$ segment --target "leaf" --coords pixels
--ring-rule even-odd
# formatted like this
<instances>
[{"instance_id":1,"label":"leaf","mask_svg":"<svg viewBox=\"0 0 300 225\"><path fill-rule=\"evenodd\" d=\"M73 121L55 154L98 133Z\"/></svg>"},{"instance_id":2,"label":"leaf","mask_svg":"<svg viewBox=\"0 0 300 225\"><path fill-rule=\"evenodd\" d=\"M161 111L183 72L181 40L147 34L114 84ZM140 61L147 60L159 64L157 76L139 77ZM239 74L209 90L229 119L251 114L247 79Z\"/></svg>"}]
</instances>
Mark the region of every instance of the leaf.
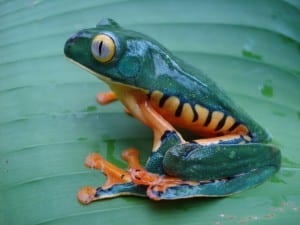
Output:
<instances>
[{"instance_id":1,"label":"leaf","mask_svg":"<svg viewBox=\"0 0 300 225\"><path fill-rule=\"evenodd\" d=\"M240 1L236 0L166 1L103 0L99 1L40 1L9 1L1 0L0 5L0 196L0 224L16 225L37 224L184 224L188 225L197 224L295 224L299 221L300 203L299 181L300 177L300 156L298 152L300 135L300 110L299 106L300 92L300 3L296 0ZM125 27L145 33L159 41L181 58L201 69L224 88L233 98L273 135L275 145L280 146L283 156L282 169L272 179L257 188L226 198L208 199L202 198L172 202L157 202L134 197L124 197L102 201L86 206L80 205L76 199L76 191L83 185L100 185L106 177L83 167L84 158L92 151L100 152L110 161L125 168L125 164L119 157L123 149L132 146L140 148L143 162L150 153L152 138L151 131L139 122L123 113L123 107L117 102L107 106L98 106L93 98L97 92L107 90L107 86L94 77L65 60L63 56L63 46L66 39L81 28L94 26L101 18L111 17Z\"/></svg>"}]
</instances>

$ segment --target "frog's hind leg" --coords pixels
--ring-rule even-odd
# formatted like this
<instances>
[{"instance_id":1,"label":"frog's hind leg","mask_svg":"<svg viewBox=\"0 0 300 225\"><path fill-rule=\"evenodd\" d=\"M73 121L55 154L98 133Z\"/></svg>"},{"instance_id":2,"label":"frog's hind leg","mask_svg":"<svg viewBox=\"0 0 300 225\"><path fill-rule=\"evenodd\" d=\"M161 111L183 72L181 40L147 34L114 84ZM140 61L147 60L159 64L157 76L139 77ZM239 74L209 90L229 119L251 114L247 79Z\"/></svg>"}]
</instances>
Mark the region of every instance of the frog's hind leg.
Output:
<instances>
[{"instance_id":1,"label":"frog's hind leg","mask_svg":"<svg viewBox=\"0 0 300 225\"><path fill-rule=\"evenodd\" d=\"M119 168L105 160L100 154L94 153L89 155L86 159L85 163L87 167L99 170L106 175L107 179L105 183L100 187L96 188L88 186L81 188L77 195L78 200L83 204L88 204L94 201L101 199L111 198L123 195L127 195L146 196L146 188L143 186L139 186L133 183L128 171L123 169ZM138 157L138 151L135 149L127 149L122 153L122 157L128 164L129 168L133 168L137 170L142 168L139 162Z\"/></svg>"},{"instance_id":2,"label":"frog's hind leg","mask_svg":"<svg viewBox=\"0 0 300 225\"><path fill-rule=\"evenodd\" d=\"M206 145L202 146L194 143L189 143L185 144L180 144L175 146L166 152L163 160L163 164L166 175L157 175L144 170L131 170L131 176L134 183L147 186L147 196L154 200L164 200L198 197L204 196L209 197L225 196L240 192L258 185L265 181L279 169L281 158L280 151L271 145L265 145L257 143L253 143L241 145L232 144L210 145Z\"/></svg>"},{"instance_id":3,"label":"frog's hind leg","mask_svg":"<svg viewBox=\"0 0 300 225\"><path fill-rule=\"evenodd\" d=\"M256 186L262 183L280 169L281 155L279 150L273 146L256 143L243 144L239 145L233 144L203 145L188 143L189 144L178 145L166 152L163 162L164 168L167 174L175 177L179 177L183 180L194 181L199 181L198 185L181 185L167 189L163 192L158 193L161 199L169 199L176 198L174 192L179 192L182 198L194 196L224 196L239 192Z\"/></svg>"},{"instance_id":4,"label":"frog's hind leg","mask_svg":"<svg viewBox=\"0 0 300 225\"><path fill-rule=\"evenodd\" d=\"M160 147L155 151L153 151L148 160L145 167L147 171L154 173L162 174L166 174L165 173L163 166L163 159L167 151L176 145L184 146L181 138L176 131L166 131L161 137L160 143ZM198 144L202 146L208 145L227 144L242 144L246 143L250 141L249 137L245 135L241 135L231 134L233 135L228 135L220 137L217 137L205 139L200 139L194 140L190 143Z\"/></svg>"}]
</instances>

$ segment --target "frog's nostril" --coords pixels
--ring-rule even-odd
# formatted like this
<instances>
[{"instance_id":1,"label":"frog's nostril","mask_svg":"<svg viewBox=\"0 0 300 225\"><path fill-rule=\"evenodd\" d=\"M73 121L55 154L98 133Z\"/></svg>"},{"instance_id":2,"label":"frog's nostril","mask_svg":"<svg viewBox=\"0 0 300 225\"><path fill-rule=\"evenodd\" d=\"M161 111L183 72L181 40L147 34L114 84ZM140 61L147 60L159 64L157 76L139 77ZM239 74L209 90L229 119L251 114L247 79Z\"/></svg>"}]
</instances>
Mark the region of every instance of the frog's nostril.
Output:
<instances>
[{"instance_id":1,"label":"frog's nostril","mask_svg":"<svg viewBox=\"0 0 300 225\"><path fill-rule=\"evenodd\" d=\"M69 48L76 44L79 40L84 39L85 39L86 33L83 29L82 31L80 31L77 33L69 37L70 38L66 41L65 45L65 49L68 48Z\"/></svg>"},{"instance_id":2,"label":"frog's nostril","mask_svg":"<svg viewBox=\"0 0 300 225\"><path fill-rule=\"evenodd\" d=\"M71 48L75 41L75 38L69 38L66 42L64 48L64 54L67 56L70 54Z\"/></svg>"},{"instance_id":3,"label":"frog's nostril","mask_svg":"<svg viewBox=\"0 0 300 225\"><path fill-rule=\"evenodd\" d=\"M73 35L67 40L66 45L70 45L74 44L78 36L76 34L74 35Z\"/></svg>"},{"instance_id":4,"label":"frog's nostril","mask_svg":"<svg viewBox=\"0 0 300 225\"><path fill-rule=\"evenodd\" d=\"M76 44L77 39L78 41L78 37L76 33L75 35L73 35L65 42L64 51L65 55L67 55L68 56L72 48L72 45L73 47L75 43Z\"/></svg>"}]
</instances>

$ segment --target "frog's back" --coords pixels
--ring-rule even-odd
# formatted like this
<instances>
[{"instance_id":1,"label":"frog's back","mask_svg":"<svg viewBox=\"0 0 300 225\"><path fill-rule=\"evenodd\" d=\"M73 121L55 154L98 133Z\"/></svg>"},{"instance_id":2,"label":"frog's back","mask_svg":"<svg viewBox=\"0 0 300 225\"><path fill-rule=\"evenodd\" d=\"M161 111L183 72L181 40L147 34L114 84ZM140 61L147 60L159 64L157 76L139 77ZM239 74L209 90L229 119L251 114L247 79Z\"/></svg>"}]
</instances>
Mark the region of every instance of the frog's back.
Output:
<instances>
[{"instance_id":1,"label":"frog's back","mask_svg":"<svg viewBox=\"0 0 300 225\"><path fill-rule=\"evenodd\" d=\"M232 134L247 135L253 139L250 141L269 141L269 136L264 129L251 118L225 94L223 90L218 87L214 82L197 69L185 64L179 60L174 63L171 70L164 70L165 74L161 73L159 76L159 81L152 85L149 95L150 102L159 113L174 126L186 129L194 132L204 137L211 137L220 136L228 134Z\"/></svg>"}]
</instances>

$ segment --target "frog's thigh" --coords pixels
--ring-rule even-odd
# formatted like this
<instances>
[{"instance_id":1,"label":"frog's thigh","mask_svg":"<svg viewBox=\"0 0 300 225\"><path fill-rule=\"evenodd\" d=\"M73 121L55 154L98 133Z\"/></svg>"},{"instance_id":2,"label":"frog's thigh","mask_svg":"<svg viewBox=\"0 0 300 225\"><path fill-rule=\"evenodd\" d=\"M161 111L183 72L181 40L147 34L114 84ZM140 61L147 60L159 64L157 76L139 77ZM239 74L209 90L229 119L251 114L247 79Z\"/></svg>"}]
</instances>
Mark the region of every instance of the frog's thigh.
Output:
<instances>
[{"instance_id":1,"label":"frog's thigh","mask_svg":"<svg viewBox=\"0 0 300 225\"><path fill-rule=\"evenodd\" d=\"M255 177L249 176L249 173L256 171L255 176L261 176L258 178L264 181L279 169L281 158L280 151L273 146L256 143L245 144L241 145L233 144L207 145L201 145L193 143L188 143L186 144L176 145L166 152L163 162L164 169L167 174L173 176L186 180L197 180L195 181L203 180L226 179L247 174L250 183L252 179L258 179ZM257 173L257 170L261 170L261 173Z\"/></svg>"}]
</instances>

